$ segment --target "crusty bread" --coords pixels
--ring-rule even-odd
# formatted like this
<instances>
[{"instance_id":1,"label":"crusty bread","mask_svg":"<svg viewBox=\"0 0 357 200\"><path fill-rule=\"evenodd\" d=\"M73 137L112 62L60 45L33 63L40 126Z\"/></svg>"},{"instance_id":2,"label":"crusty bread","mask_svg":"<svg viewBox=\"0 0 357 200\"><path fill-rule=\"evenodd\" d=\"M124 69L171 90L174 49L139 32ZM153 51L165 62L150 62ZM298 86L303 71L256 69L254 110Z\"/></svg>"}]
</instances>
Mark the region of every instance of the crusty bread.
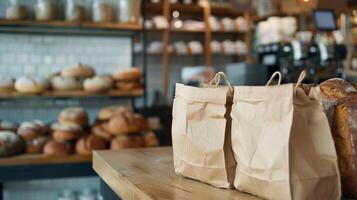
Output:
<instances>
[{"instance_id":1,"label":"crusty bread","mask_svg":"<svg viewBox=\"0 0 357 200\"><path fill-rule=\"evenodd\" d=\"M92 78L87 78L84 82L83 86L85 91L87 92L94 93L100 93L107 92L111 90L113 85L113 81L111 77L109 76L101 75L103 76L96 76Z\"/></svg>"},{"instance_id":2,"label":"crusty bread","mask_svg":"<svg viewBox=\"0 0 357 200\"><path fill-rule=\"evenodd\" d=\"M72 151L72 149L69 143L60 142L53 140L49 140L44 147L44 151L43 149L44 154L49 155L60 156L64 156L69 155Z\"/></svg>"},{"instance_id":3,"label":"crusty bread","mask_svg":"<svg viewBox=\"0 0 357 200\"><path fill-rule=\"evenodd\" d=\"M101 123L103 124L99 124L92 127L91 132L95 135L102 138L107 141L110 141L113 137L113 135L109 133L105 127L106 125L107 127L107 123Z\"/></svg>"},{"instance_id":4,"label":"crusty bread","mask_svg":"<svg viewBox=\"0 0 357 200\"><path fill-rule=\"evenodd\" d=\"M15 81L15 88L17 92L21 93L30 94L36 94L40 93L44 91L48 88L48 83L47 81L42 79L38 79L38 80L27 77L21 77Z\"/></svg>"},{"instance_id":5,"label":"crusty bread","mask_svg":"<svg viewBox=\"0 0 357 200\"><path fill-rule=\"evenodd\" d=\"M119 81L140 81L142 74L142 72L140 68L135 68L137 67L126 70L121 70L113 73L112 75L114 79L114 80Z\"/></svg>"},{"instance_id":6,"label":"crusty bread","mask_svg":"<svg viewBox=\"0 0 357 200\"><path fill-rule=\"evenodd\" d=\"M137 114L126 112L127 113L123 113L113 116L109 121L108 127L110 132L111 133L115 135L125 135L127 134L136 132L146 130L148 129L148 125L145 119L139 115Z\"/></svg>"},{"instance_id":7,"label":"crusty bread","mask_svg":"<svg viewBox=\"0 0 357 200\"><path fill-rule=\"evenodd\" d=\"M134 81L127 82L123 81L117 81L115 84L115 88L121 91L131 91L133 90L142 88L142 86L140 82Z\"/></svg>"},{"instance_id":8,"label":"crusty bread","mask_svg":"<svg viewBox=\"0 0 357 200\"><path fill-rule=\"evenodd\" d=\"M79 63L75 65L70 67L65 68L61 73L61 76L66 77L82 78L86 78L93 77L95 74L95 72L93 68L88 66L85 66Z\"/></svg>"},{"instance_id":9,"label":"crusty bread","mask_svg":"<svg viewBox=\"0 0 357 200\"><path fill-rule=\"evenodd\" d=\"M76 152L81 155L90 155L92 154L92 150L96 150L105 149L107 148L107 142L103 139L95 135L91 134L83 137L77 141L76 146Z\"/></svg>"},{"instance_id":10,"label":"crusty bread","mask_svg":"<svg viewBox=\"0 0 357 200\"><path fill-rule=\"evenodd\" d=\"M338 157L340 173L341 174L342 188L344 195L352 197L357 197L357 170L355 167L357 164L357 155L356 150L357 140L355 139L357 136L357 95L349 95L344 98L338 100L337 105L335 109L332 130L334 140Z\"/></svg>"},{"instance_id":11,"label":"crusty bread","mask_svg":"<svg viewBox=\"0 0 357 200\"><path fill-rule=\"evenodd\" d=\"M51 79L51 86L53 90L65 91L74 90L80 90L82 89L82 85L81 82L77 79L72 77L68 77L56 76L52 78Z\"/></svg>"},{"instance_id":12,"label":"crusty bread","mask_svg":"<svg viewBox=\"0 0 357 200\"><path fill-rule=\"evenodd\" d=\"M88 123L88 115L86 111L83 108L79 107L71 107L63 110L59 115L58 119L59 123L64 124L72 124L82 126L86 126Z\"/></svg>"},{"instance_id":13,"label":"crusty bread","mask_svg":"<svg viewBox=\"0 0 357 200\"><path fill-rule=\"evenodd\" d=\"M128 108L124 106L108 106L103 108L99 111L98 118L101 121L106 121L110 119L112 117L117 114L120 114L124 112L129 112L129 108Z\"/></svg>"},{"instance_id":14,"label":"crusty bread","mask_svg":"<svg viewBox=\"0 0 357 200\"><path fill-rule=\"evenodd\" d=\"M23 141L16 133L9 131L0 131L0 157L10 156L18 154L22 152L23 152L25 145Z\"/></svg>"},{"instance_id":15,"label":"crusty bread","mask_svg":"<svg viewBox=\"0 0 357 200\"><path fill-rule=\"evenodd\" d=\"M342 79L338 78L335 78L324 81L319 86L322 93L326 98L335 99L342 98L351 93L356 93L357 91L355 87L350 83Z\"/></svg>"}]
</instances>

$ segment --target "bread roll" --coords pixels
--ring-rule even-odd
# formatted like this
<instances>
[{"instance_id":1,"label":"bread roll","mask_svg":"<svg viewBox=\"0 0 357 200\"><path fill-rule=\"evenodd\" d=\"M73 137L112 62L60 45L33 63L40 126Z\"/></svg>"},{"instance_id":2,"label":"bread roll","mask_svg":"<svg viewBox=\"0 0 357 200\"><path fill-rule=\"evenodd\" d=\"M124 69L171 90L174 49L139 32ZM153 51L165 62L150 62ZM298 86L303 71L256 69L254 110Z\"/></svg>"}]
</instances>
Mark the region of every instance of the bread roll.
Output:
<instances>
[{"instance_id":1,"label":"bread roll","mask_svg":"<svg viewBox=\"0 0 357 200\"><path fill-rule=\"evenodd\" d=\"M71 152L71 147L69 143L65 143L56 141L54 140L49 140L44 147L44 151L43 149L44 154L48 155L61 156L65 156L70 154Z\"/></svg>"},{"instance_id":2,"label":"bread roll","mask_svg":"<svg viewBox=\"0 0 357 200\"><path fill-rule=\"evenodd\" d=\"M65 91L74 90L80 90L82 89L82 85L80 81L75 78L71 77L68 77L56 76L51 79L51 86L53 90Z\"/></svg>"},{"instance_id":3,"label":"bread roll","mask_svg":"<svg viewBox=\"0 0 357 200\"><path fill-rule=\"evenodd\" d=\"M141 127L138 120L138 117L131 113L122 113L112 117L109 121L109 125L108 126L110 133L111 133L115 135L125 135L130 133L137 132L141 130Z\"/></svg>"},{"instance_id":4,"label":"bread roll","mask_svg":"<svg viewBox=\"0 0 357 200\"><path fill-rule=\"evenodd\" d=\"M23 152L25 145L23 141L18 135L13 132L9 131L0 131L0 157L10 156L18 154L22 152Z\"/></svg>"},{"instance_id":5,"label":"bread roll","mask_svg":"<svg viewBox=\"0 0 357 200\"><path fill-rule=\"evenodd\" d=\"M140 68L130 68L132 69L118 71L113 73L112 75L114 79L114 80L119 81L140 81L142 74L142 72Z\"/></svg>"},{"instance_id":6,"label":"bread roll","mask_svg":"<svg viewBox=\"0 0 357 200\"><path fill-rule=\"evenodd\" d=\"M101 121L106 121L110 119L110 118L116 114L120 114L124 112L129 112L129 108L122 106L108 106L103 108L99 111L98 118Z\"/></svg>"},{"instance_id":7,"label":"bread roll","mask_svg":"<svg viewBox=\"0 0 357 200\"><path fill-rule=\"evenodd\" d=\"M118 150L128 148L132 148L132 145L129 137L125 135L121 135L123 136L117 136L112 140L110 145L110 149L114 150Z\"/></svg>"},{"instance_id":8,"label":"bread roll","mask_svg":"<svg viewBox=\"0 0 357 200\"><path fill-rule=\"evenodd\" d=\"M65 109L59 114L59 118L58 121L62 124L69 124L82 126L86 126L88 123L88 115L86 111L82 108L78 107L71 107Z\"/></svg>"},{"instance_id":9,"label":"bread roll","mask_svg":"<svg viewBox=\"0 0 357 200\"><path fill-rule=\"evenodd\" d=\"M142 88L142 86L140 82L127 82L117 81L115 84L115 88L122 91L131 91L133 90Z\"/></svg>"},{"instance_id":10,"label":"bread roll","mask_svg":"<svg viewBox=\"0 0 357 200\"><path fill-rule=\"evenodd\" d=\"M45 133L44 127L42 127L38 124L33 122L22 122L18 130L18 133L21 138L26 141L29 141L44 135Z\"/></svg>"},{"instance_id":11,"label":"bread roll","mask_svg":"<svg viewBox=\"0 0 357 200\"><path fill-rule=\"evenodd\" d=\"M28 154L33 154L42 153L44 145L48 142L49 138L45 136L43 136L27 142L26 144L26 148L25 152Z\"/></svg>"},{"instance_id":12,"label":"bread roll","mask_svg":"<svg viewBox=\"0 0 357 200\"><path fill-rule=\"evenodd\" d=\"M77 139L83 134L83 130L81 126L74 124L64 124L54 123L56 124L52 124L51 128L53 131L52 135L53 139L60 142L67 141L72 141Z\"/></svg>"},{"instance_id":13,"label":"bread roll","mask_svg":"<svg viewBox=\"0 0 357 200\"><path fill-rule=\"evenodd\" d=\"M95 72L93 68L88 66L85 66L79 63L73 66L65 68L61 73L61 76L66 77L82 78L86 78L93 77L95 74Z\"/></svg>"},{"instance_id":14,"label":"bread roll","mask_svg":"<svg viewBox=\"0 0 357 200\"><path fill-rule=\"evenodd\" d=\"M103 139L99 137L92 134L91 135L85 136L78 140L76 144L76 152L81 155L91 155L93 150L107 149L107 142Z\"/></svg>"},{"instance_id":15,"label":"bread roll","mask_svg":"<svg viewBox=\"0 0 357 200\"><path fill-rule=\"evenodd\" d=\"M102 138L107 141L111 141L111 140L113 137L114 136L110 134L104 126L107 126L107 123L102 123L104 124L100 124L93 126L91 132L95 135Z\"/></svg>"},{"instance_id":16,"label":"bread roll","mask_svg":"<svg viewBox=\"0 0 357 200\"><path fill-rule=\"evenodd\" d=\"M39 79L38 80L27 77L22 77L18 79L17 79L15 83L15 87L16 91L20 93L31 94L37 94L42 92L47 89L48 85L48 84L45 80Z\"/></svg>"},{"instance_id":17,"label":"bread roll","mask_svg":"<svg viewBox=\"0 0 357 200\"><path fill-rule=\"evenodd\" d=\"M109 76L101 75L103 76L96 76L92 78L87 78L84 82L83 86L85 91L87 92L94 93L98 93L107 92L111 90L113 85L113 81L111 77Z\"/></svg>"}]
</instances>

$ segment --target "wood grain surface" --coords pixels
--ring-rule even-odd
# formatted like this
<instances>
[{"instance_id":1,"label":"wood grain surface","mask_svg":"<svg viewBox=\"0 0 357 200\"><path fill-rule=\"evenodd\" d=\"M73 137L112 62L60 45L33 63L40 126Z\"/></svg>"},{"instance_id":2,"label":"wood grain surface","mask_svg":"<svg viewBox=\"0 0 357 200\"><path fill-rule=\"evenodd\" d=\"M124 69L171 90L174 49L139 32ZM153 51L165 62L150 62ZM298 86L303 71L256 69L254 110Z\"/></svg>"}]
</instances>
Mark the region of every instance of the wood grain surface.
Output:
<instances>
[{"instance_id":1,"label":"wood grain surface","mask_svg":"<svg viewBox=\"0 0 357 200\"><path fill-rule=\"evenodd\" d=\"M62 156L50 156L42 154L35 154L31 155L29 154L25 154L23 155L16 156L5 158L0 158L0 167L3 166L22 165L43 164L58 164L63 163L61 164L68 163L92 162L91 161L91 156L83 156L75 154L76 155Z\"/></svg>"},{"instance_id":2,"label":"wood grain surface","mask_svg":"<svg viewBox=\"0 0 357 200\"><path fill-rule=\"evenodd\" d=\"M173 166L172 151L172 147L158 147L160 148L132 149L114 151L112 150L98 151L93 152L93 168L98 174L113 190L117 194L124 200L128 199L163 200L175 199L180 200L198 200L202 199L209 200L214 200L223 199L228 200L232 199L237 200L251 200L259 198L235 190L219 189L204 183L192 180L175 174Z\"/></svg>"}]
</instances>

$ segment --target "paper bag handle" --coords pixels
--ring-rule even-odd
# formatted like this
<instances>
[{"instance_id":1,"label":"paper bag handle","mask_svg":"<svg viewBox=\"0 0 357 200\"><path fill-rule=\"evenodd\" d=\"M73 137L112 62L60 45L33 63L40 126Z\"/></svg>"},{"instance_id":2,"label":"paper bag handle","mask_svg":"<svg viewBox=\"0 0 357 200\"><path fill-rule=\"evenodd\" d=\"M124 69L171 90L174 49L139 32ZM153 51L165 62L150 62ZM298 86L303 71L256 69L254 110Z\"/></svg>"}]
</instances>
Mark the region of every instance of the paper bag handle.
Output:
<instances>
[{"instance_id":1,"label":"paper bag handle","mask_svg":"<svg viewBox=\"0 0 357 200\"><path fill-rule=\"evenodd\" d=\"M233 88L230 82L224 72L218 72L208 84L211 85L213 85L218 86L220 82L221 78L222 77L223 77L227 84L230 89L233 90Z\"/></svg>"},{"instance_id":2,"label":"paper bag handle","mask_svg":"<svg viewBox=\"0 0 357 200\"><path fill-rule=\"evenodd\" d=\"M281 74L279 71L277 71L274 73L273 74L267 83L266 86L269 86L274 78L278 75L278 79L279 77L278 82L278 86L280 86L281 82L282 75Z\"/></svg>"},{"instance_id":3,"label":"paper bag handle","mask_svg":"<svg viewBox=\"0 0 357 200\"><path fill-rule=\"evenodd\" d=\"M300 74L298 78L297 82L294 89L294 93L296 93L296 91L299 86L304 79L306 75L306 71L304 69Z\"/></svg>"}]
</instances>

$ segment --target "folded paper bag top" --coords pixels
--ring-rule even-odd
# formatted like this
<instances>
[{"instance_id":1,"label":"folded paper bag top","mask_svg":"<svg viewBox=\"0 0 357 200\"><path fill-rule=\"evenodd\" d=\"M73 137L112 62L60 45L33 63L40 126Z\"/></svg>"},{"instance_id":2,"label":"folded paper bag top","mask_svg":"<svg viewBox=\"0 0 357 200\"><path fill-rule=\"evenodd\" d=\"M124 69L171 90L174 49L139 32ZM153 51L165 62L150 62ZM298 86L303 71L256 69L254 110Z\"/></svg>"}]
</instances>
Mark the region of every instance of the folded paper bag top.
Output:
<instances>
[{"instance_id":1,"label":"folded paper bag top","mask_svg":"<svg viewBox=\"0 0 357 200\"><path fill-rule=\"evenodd\" d=\"M173 153L175 172L178 174L213 185L220 188L231 188L233 184L236 163L234 159L230 141L230 126L231 120L229 114L232 102L227 101L231 92L231 86L226 87L218 86L221 76L225 77L224 73L217 73L213 80L208 85L204 85L200 88L176 84L176 89L172 115L173 115L172 130Z\"/></svg>"},{"instance_id":2,"label":"folded paper bag top","mask_svg":"<svg viewBox=\"0 0 357 200\"><path fill-rule=\"evenodd\" d=\"M231 114L232 118L232 145L237 164L234 186L238 189L268 199L301 199L332 200L339 199L341 195L339 174L337 166L337 157L327 119L318 96L317 88L312 88L307 96L299 86L305 74L302 72L297 84L288 84L269 87L256 87L242 86L234 87L234 101Z\"/></svg>"}]
</instances>

